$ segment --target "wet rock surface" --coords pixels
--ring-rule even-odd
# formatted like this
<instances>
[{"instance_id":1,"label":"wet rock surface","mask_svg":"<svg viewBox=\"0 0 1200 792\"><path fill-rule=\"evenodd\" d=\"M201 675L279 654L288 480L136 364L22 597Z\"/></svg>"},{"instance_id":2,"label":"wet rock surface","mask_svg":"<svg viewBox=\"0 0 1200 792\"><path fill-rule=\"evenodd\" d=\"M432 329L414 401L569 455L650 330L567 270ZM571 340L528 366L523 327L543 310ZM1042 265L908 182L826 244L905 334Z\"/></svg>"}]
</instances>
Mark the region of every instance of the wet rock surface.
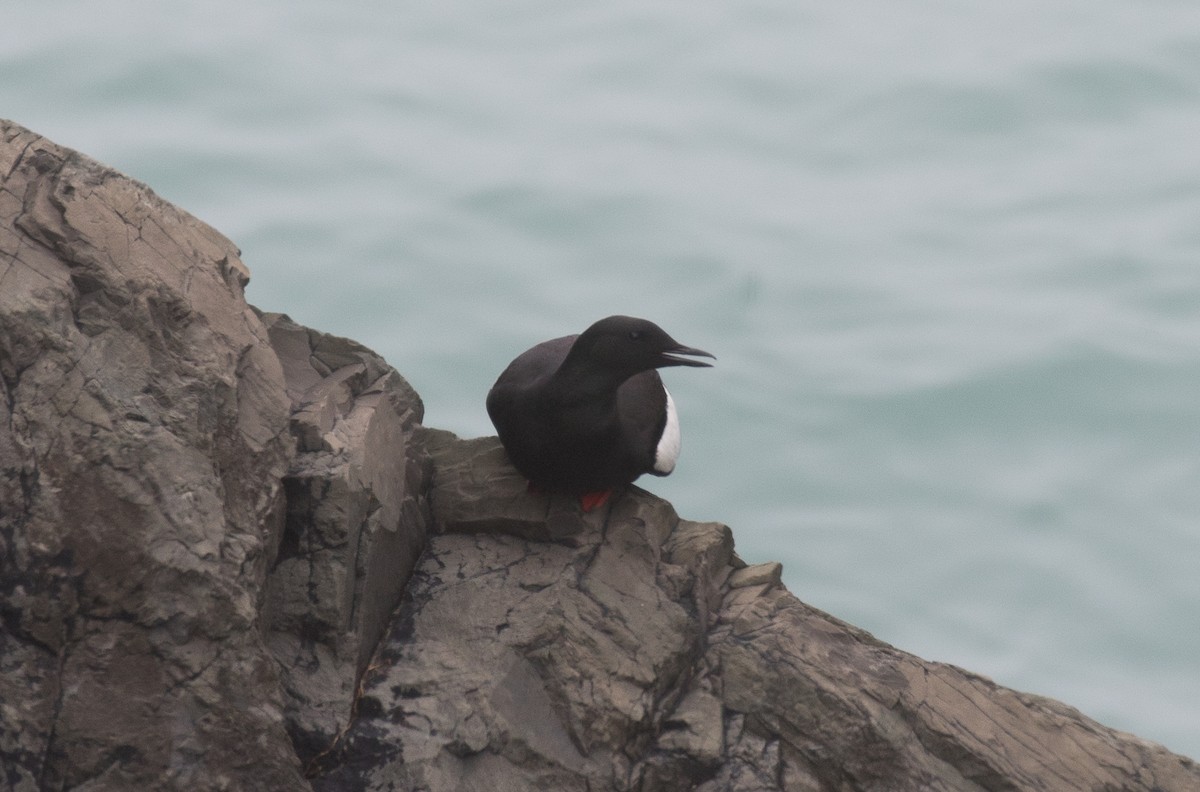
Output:
<instances>
[{"instance_id":1,"label":"wet rock surface","mask_svg":"<svg viewBox=\"0 0 1200 792\"><path fill-rule=\"evenodd\" d=\"M530 494L493 437L468 440L421 426L421 401L398 373L364 347L252 309L242 298L248 275L232 243L137 183L9 122L0 122L0 741L0 790L700 790L1200 790L1200 769L1189 759L1099 724L1061 703L1012 691L960 669L915 658L797 600L781 585L779 564L742 564L726 526L680 519L667 503L634 487L588 515L569 499Z\"/></svg>"}]
</instances>

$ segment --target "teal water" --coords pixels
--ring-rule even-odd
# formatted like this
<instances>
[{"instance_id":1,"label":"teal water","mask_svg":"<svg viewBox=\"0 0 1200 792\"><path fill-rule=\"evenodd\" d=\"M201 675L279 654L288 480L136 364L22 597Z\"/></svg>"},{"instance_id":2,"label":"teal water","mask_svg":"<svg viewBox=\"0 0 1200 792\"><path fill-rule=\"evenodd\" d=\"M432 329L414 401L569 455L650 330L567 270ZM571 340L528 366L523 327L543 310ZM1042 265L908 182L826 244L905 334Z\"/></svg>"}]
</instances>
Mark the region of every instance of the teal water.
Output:
<instances>
[{"instance_id":1,"label":"teal water","mask_svg":"<svg viewBox=\"0 0 1200 792\"><path fill-rule=\"evenodd\" d=\"M410 379L426 399L428 423L471 436L490 432L482 398L505 362L531 344L618 311L652 317L683 342L717 353L717 368L666 372L684 424L684 453L675 476L647 483L687 517L728 522L747 561L781 560L795 594L915 654L968 667L1013 687L1061 698L1104 722L1200 757L1200 6L1186 2L1069 2L621 3L571 9L559 3L212 2L42 0L0 6L0 113L135 176L234 239L254 274L251 301L373 346Z\"/></svg>"}]
</instances>

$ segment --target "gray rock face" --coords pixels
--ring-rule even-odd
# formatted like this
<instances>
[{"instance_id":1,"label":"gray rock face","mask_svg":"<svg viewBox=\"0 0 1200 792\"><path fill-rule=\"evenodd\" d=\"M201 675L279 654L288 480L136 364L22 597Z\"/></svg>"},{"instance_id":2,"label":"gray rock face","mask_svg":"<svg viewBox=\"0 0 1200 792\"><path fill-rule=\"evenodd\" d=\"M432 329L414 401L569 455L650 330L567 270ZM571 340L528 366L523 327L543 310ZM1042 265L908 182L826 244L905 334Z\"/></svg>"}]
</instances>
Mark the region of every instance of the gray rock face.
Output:
<instances>
[{"instance_id":1,"label":"gray rock face","mask_svg":"<svg viewBox=\"0 0 1200 792\"><path fill-rule=\"evenodd\" d=\"M258 627L264 577L283 526L283 480L292 454L283 373L262 325L241 297L248 275L230 241L156 197L149 189L12 124L0 125L0 365L0 590L3 631L0 635L0 745L5 789L298 788L304 780L285 730L277 664L265 649Z\"/></svg>"},{"instance_id":2,"label":"gray rock face","mask_svg":"<svg viewBox=\"0 0 1200 792\"><path fill-rule=\"evenodd\" d=\"M334 767L313 782L317 790L698 790L1184 790L1200 788L1200 768L1163 748L1105 728L1058 702L1013 692L955 667L920 660L800 602L780 585L778 563L747 567L734 555L731 533L723 525L680 520L667 503L635 488L604 511L583 515L567 500L529 497L493 437L464 442L436 432L424 440L434 460L435 531L364 688L359 717L340 746Z\"/></svg>"},{"instance_id":3,"label":"gray rock face","mask_svg":"<svg viewBox=\"0 0 1200 792\"><path fill-rule=\"evenodd\" d=\"M1190 760L1096 723L1063 704L1009 690L954 667L922 661L802 603L781 587L779 564L747 566L736 557L728 527L679 519L669 504L635 488L586 516L568 499L530 495L493 437L465 441L421 426L421 401L398 374L367 349L245 305L246 272L230 242L144 187L8 122L0 122L0 641L0 790L664 790L1200 790L1200 769Z\"/></svg>"},{"instance_id":4,"label":"gray rock face","mask_svg":"<svg viewBox=\"0 0 1200 792\"><path fill-rule=\"evenodd\" d=\"M285 479L287 519L279 551L267 581L263 618L268 644L280 667L289 729L301 759L309 765L335 742L352 717L355 687L399 599L424 542L428 523L428 463L423 454L411 448L410 438L424 411L419 398L403 379L378 356L354 342L311 331L276 313L263 316L272 346L281 360L292 408L291 430L298 452Z\"/></svg>"}]
</instances>

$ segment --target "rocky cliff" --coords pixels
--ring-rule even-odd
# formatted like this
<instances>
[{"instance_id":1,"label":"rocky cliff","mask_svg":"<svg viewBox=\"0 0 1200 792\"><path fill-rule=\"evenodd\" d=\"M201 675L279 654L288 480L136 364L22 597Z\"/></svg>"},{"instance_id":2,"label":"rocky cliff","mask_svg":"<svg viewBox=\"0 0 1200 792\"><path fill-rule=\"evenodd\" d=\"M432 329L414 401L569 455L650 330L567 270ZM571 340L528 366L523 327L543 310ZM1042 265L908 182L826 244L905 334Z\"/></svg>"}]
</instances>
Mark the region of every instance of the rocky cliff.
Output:
<instances>
[{"instance_id":1,"label":"rocky cliff","mask_svg":"<svg viewBox=\"0 0 1200 792\"><path fill-rule=\"evenodd\" d=\"M1191 760L1098 724L1063 704L1006 689L964 670L915 658L800 602L780 585L778 564L747 566L736 557L728 527L680 519L668 503L636 489L587 516L563 499L530 496L493 438L465 440L421 426L422 402L402 378L369 349L251 309L243 299L248 274L231 242L143 186L9 122L0 126L0 790L197 790L1200 790L1200 770Z\"/></svg>"}]
</instances>

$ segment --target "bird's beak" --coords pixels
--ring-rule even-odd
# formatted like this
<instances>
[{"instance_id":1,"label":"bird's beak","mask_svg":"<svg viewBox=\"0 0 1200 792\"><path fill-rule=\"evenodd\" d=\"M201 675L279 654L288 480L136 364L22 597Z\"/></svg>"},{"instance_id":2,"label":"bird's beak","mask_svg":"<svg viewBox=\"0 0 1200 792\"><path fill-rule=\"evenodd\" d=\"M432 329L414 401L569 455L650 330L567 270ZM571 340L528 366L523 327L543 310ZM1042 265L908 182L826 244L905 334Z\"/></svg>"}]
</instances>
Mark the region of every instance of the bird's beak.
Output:
<instances>
[{"instance_id":1,"label":"bird's beak","mask_svg":"<svg viewBox=\"0 0 1200 792\"><path fill-rule=\"evenodd\" d=\"M672 366L711 367L711 363L676 356L682 355L707 357L716 360L715 356L705 351L680 345L661 353L659 367Z\"/></svg>"}]
</instances>

